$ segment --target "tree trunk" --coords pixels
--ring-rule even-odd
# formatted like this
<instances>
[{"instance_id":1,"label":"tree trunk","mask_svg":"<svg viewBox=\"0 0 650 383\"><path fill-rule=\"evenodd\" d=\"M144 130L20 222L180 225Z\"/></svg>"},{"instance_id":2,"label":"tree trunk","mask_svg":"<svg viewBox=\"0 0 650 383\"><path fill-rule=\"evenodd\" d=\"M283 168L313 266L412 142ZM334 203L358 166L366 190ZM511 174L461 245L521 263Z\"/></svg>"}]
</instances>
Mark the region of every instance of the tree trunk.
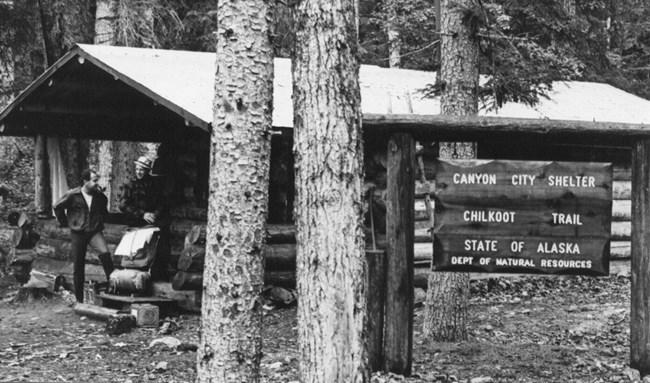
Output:
<instances>
[{"instance_id":1,"label":"tree trunk","mask_svg":"<svg viewBox=\"0 0 650 383\"><path fill-rule=\"evenodd\" d=\"M34 148L35 148L34 176L35 186L35 210L38 215L44 217L52 217L52 201L49 172L49 168L47 158L46 137L41 135L36 136Z\"/></svg>"},{"instance_id":2,"label":"tree trunk","mask_svg":"<svg viewBox=\"0 0 650 383\"><path fill-rule=\"evenodd\" d=\"M273 2L261 0L250 0L235 2L219 2L217 11L219 28L216 49L216 66L213 129L211 140L210 189L203 290L201 338L197 355L197 382L257 382L260 378L259 372L262 355L262 305L260 299L264 282L264 264L262 253L266 232L266 219L268 212L268 197L273 89L273 50L271 41Z\"/></svg>"},{"instance_id":3,"label":"tree trunk","mask_svg":"<svg viewBox=\"0 0 650 383\"><path fill-rule=\"evenodd\" d=\"M444 84L441 100L441 111L443 115L464 116L477 115L478 111L479 47L474 26L463 22L464 16L463 9L472 7L472 0L442 0L441 7L442 12L441 25L442 30L441 59L441 80ZM435 272L430 274L423 331L425 337L438 341L459 341L467 339L467 306L469 287L469 273L451 273ZM440 158L472 158L476 156L475 143L440 143Z\"/></svg>"},{"instance_id":4,"label":"tree trunk","mask_svg":"<svg viewBox=\"0 0 650 383\"><path fill-rule=\"evenodd\" d=\"M109 212L119 212L118 205L122 186L129 182L134 173L134 163L137 158L148 153L152 148L148 145L143 143L124 141L91 141L88 161L92 167L96 169L104 187L108 200ZM118 35L128 36L128 34L120 34L118 28L126 22L119 20L119 0L98 0L96 6L94 32L94 43L98 45L120 45L133 46L142 45L135 41L118 41ZM153 19L145 18L133 22L140 27L144 24L153 23ZM140 10L142 15L150 15L152 11ZM138 6L143 7L146 2L140 2ZM154 29L151 27L143 27L147 31Z\"/></svg>"},{"instance_id":5,"label":"tree trunk","mask_svg":"<svg viewBox=\"0 0 650 383\"><path fill-rule=\"evenodd\" d=\"M95 27L94 45L115 45L116 41L116 14L117 0L96 0Z\"/></svg>"},{"instance_id":6,"label":"tree trunk","mask_svg":"<svg viewBox=\"0 0 650 383\"><path fill-rule=\"evenodd\" d=\"M388 0L386 3L386 9L388 17L386 28L387 37L388 39L389 67L394 68L399 68L401 65L401 46L400 33L398 29L397 10L398 5L396 0Z\"/></svg>"},{"instance_id":7,"label":"tree trunk","mask_svg":"<svg viewBox=\"0 0 650 383\"><path fill-rule=\"evenodd\" d=\"M134 163L137 158L148 153L148 146L136 142L122 141L92 141L90 144L90 151L89 162L90 166L97 170L102 185L105 189L105 193L108 198L108 207L110 212L119 212L119 200L121 193L121 187L127 183L134 177Z\"/></svg>"},{"instance_id":8,"label":"tree trunk","mask_svg":"<svg viewBox=\"0 0 650 383\"><path fill-rule=\"evenodd\" d=\"M94 16L91 11L91 2L82 0L38 0L41 19L42 30L47 66L53 65L57 60L77 43L91 43L93 39ZM70 188L80 185L81 181L81 173L87 166L88 145L86 140L75 138L60 138L60 150L66 174L66 181Z\"/></svg>"},{"instance_id":9,"label":"tree trunk","mask_svg":"<svg viewBox=\"0 0 650 383\"><path fill-rule=\"evenodd\" d=\"M364 329L366 318L366 263L364 258L363 193L363 146L361 132L360 91L358 80L359 67L355 1L340 1L319 0L298 2L294 19L296 44L293 66L294 95L294 155L296 162L296 187L295 214L297 235L298 323L301 382L307 383L316 382L369 382L369 369L366 354L366 333Z\"/></svg>"}]
</instances>

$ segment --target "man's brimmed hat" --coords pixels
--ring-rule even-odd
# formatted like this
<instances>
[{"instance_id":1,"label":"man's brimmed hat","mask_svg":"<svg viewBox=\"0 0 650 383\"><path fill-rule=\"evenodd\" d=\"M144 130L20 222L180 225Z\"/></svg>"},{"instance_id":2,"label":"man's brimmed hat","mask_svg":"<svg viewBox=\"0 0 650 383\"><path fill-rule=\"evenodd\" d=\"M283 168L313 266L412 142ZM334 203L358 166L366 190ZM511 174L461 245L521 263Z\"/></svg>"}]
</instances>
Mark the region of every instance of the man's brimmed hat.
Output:
<instances>
[{"instance_id":1,"label":"man's brimmed hat","mask_svg":"<svg viewBox=\"0 0 650 383\"><path fill-rule=\"evenodd\" d=\"M148 170L151 170L151 166L152 162L149 158L145 156L141 156L134 162L136 165L144 168Z\"/></svg>"}]
</instances>

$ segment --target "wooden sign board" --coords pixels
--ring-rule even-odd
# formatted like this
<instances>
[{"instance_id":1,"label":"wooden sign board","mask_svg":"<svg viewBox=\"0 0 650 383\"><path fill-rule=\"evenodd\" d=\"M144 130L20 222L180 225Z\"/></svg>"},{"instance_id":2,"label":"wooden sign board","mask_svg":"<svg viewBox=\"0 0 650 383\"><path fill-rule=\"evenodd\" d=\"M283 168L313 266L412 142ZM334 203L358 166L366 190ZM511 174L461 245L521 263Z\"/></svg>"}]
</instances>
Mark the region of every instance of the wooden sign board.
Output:
<instances>
[{"instance_id":1,"label":"wooden sign board","mask_svg":"<svg viewBox=\"0 0 650 383\"><path fill-rule=\"evenodd\" d=\"M549 162L481 160L438 160L436 166L435 213L433 269L440 271L460 271L475 272L608 275L611 227L612 187L612 166L608 163Z\"/></svg>"}]
</instances>

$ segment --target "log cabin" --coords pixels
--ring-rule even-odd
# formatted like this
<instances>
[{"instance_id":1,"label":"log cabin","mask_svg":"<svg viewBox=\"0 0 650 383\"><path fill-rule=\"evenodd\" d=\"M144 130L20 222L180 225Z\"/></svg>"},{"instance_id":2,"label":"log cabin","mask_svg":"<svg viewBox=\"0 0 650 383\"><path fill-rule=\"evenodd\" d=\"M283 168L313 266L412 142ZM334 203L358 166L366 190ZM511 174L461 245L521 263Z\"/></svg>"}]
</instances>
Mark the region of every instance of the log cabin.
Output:
<instances>
[{"instance_id":1,"label":"log cabin","mask_svg":"<svg viewBox=\"0 0 650 383\"><path fill-rule=\"evenodd\" d=\"M34 267L57 274L72 274L67 233L56 225L49 210L52 200L74 185L69 175L88 163L103 166L107 162L120 162L119 153L97 153L97 142L137 141L142 155L163 156L158 150L164 145L176 184L172 205L173 255L180 257L185 236L195 225L206 226L209 164L209 148L215 66L214 55L209 53L88 45L79 44L65 55L15 98L0 114L0 135L35 136L36 198L40 216L36 227L42 238L37 245ZM650 124L650 102L605 84L570 81L554 83L552 91L534 107L510 102L498 110L481 109L482 120L470 122L479 128L467 137L449 134L450 139L466 138L478 143L477 158L610 162L614 164L611 252L613 259L626 260L630 259L631 215L631 155L629 141L615 139L569 140L570 134L543 135L547 126L569 126L568 130L592 123L610 124L613 129ZM426 266L431 259L430 212L426 205L427 182L435 179L432 162L438 155L438 142L445 139L444 130L453 131L455 124L464 124L463 119L436 118L440 108L438 98L425 96L422 89L435 81L435 73L362 65L360 71L365 150L366 181L373 194L376 236L374 246L385 247L386 144L390 130L414 129L420 142L422 163L416 170L415 231L415 265ZM290 60L278 58L275 63L273 126L278 134L273 136L269 196L269 249L267 253L268 283L291 286L295 252L292 221L293 199L292 111ZM112 195L110 208L112 213L106 232L110 243L115 247L125 229ZM520 125L533 125L530 135L513 137L489 128L491 124L507 125L515 132ZM107 188L117 190L126 179L110 172L111 166L104 166L108 171L104 180ZM87 278L101 279L101 269L93 270L95 255L88 253ZM443 134L429 135L426 127L441 126ZM416 278L416 284L425 285L424 279Z\"/></svg>"}]
</instances>

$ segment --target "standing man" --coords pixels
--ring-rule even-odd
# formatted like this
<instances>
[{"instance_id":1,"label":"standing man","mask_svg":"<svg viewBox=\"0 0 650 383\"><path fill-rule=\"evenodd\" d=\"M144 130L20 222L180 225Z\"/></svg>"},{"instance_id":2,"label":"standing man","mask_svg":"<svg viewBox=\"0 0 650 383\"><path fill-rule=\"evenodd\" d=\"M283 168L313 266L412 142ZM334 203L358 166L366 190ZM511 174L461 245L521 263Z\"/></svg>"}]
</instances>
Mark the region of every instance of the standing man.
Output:
<instances>
[{"instance_id":1,"label":"standing man","mask_svg":"<svg viewBox=\"0 0 650 383\"><path fill-rule=\"evenodd\" d=\"M107 199L98 183L99 177L93 169L86 169L81 174L84 185L70 190L54 205L54 211L59 224L63 227L69 227L71 234L71 250L74 263L73 279L76 301L83 302L83 291L85 279L85 260L87 245L99 253L99 257L108 280L114 268L111 255L102 231L104 227L103 222L105 217L108 213L107 208Z\"/></svg>"}]
</instances>

